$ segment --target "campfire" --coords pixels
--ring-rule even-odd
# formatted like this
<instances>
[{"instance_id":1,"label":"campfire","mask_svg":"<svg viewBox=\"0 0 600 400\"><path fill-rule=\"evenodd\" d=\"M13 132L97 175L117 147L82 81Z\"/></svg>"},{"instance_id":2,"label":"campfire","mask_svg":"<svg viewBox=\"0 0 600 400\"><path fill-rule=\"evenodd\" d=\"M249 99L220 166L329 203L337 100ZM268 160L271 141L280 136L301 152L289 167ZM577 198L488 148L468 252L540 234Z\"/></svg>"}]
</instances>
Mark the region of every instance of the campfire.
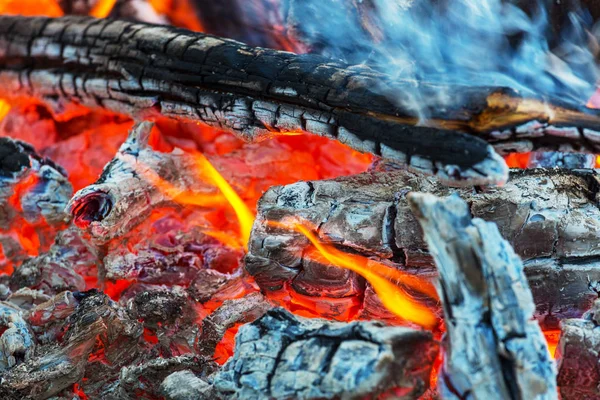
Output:
<instances>
[{"instance_id":1,"label":"campfire","mask_svg":"<svg viewBox=\"0 0 600 400\"><path fill-rule=\"evenodd\" d=\"M548 5L542 1L458 0L383 0L361 1L265 0L208 2L197 0L0 0L0 399L339 399L600 399L600 176L595 168L600 152L600 109L598 54L600 8L593 1Z\"/></svg>"}]
</instances>

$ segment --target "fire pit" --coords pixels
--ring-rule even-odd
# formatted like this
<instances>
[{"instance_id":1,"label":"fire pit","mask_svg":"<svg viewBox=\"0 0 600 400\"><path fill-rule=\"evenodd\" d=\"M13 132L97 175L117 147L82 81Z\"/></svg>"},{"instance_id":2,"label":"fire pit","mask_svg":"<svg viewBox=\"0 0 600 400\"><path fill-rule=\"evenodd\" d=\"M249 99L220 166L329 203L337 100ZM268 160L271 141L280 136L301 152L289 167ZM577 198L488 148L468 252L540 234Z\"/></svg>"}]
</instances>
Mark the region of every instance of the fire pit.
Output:
<instances>
[{"instance_id":1,"label":"fire pit","mask_svg":"<svg viewBox=\"0 0 600 400\"><path fill-rule=\"evenodd\" d=\"M5 399L321 399L325 398L364 399L600 399L598 311L600 304L600 176L594 168L600 148L596 19L600 9L594 2L548 5L538 1L404 0L342 1L267 0L208 2L189 0L0 0L0 398Z\"/></svg>"}]
</instances>

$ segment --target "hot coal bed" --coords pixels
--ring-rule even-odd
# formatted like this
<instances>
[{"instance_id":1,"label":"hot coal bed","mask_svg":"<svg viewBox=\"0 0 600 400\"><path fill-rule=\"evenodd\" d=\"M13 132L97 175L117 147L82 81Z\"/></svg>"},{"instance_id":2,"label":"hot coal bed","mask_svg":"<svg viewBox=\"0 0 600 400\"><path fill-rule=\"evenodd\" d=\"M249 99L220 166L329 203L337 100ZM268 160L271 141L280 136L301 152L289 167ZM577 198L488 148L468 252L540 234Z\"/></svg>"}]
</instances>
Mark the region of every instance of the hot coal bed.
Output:
<instances>
[{"instance_id":1,"label":"hot coal bed","mask_svg":"<svg viewBox=\"0 0 600 400\"><path fill-rule=\"evenodd\" d=\"M266 0L209 2L197 0L0 0L0 399L568 399L600 399L600 175L596 169L600 147L600 91L596 92L600 8L594 1L390 0Z\"/></svg>"}]
</instances>

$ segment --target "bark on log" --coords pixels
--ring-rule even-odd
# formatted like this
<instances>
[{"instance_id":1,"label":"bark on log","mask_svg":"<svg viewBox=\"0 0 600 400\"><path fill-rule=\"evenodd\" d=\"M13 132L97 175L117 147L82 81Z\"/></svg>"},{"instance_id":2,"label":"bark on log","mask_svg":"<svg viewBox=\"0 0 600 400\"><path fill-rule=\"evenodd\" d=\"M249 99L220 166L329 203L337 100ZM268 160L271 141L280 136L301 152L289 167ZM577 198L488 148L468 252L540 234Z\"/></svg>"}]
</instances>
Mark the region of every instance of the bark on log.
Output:
<instances>
[{"instance_id":1,"label":"bark on log","mask_svg":"<svg viewBox=\"0 0 600 400\"><path fill-rule=\"evenodd\" d=\"M172 28L120 21L72 17L56 19L1 16L0 21L0 80L3 95L37 96L60 110L70 102L141 116L159 113L165 116L199 121L231 131L247 139L255 140L282 133L304 131L335 138L361 151L367 151L405 164L416 170L432 174L452 183L497 183L504 180L506 172L502 162L486 143L472 134L507 148L514 143L524 141L531 148L569 146L577 150L596 151L600 142L600 120L599 111L569 106L560 102L550 105L540 100L520 98L516 92L504 88L452 87L457 106L452 108L436 103L440 86L395 80L364 66L351 66L316 55L301 55L246 46L238 42ZM410 102L416 89L424 99L433 99L416 113ZM428 126L417 126L423 115Z\"/></svg>"},{"instance_id":2,"label":"bark on log","mask_svg":"<svg viewBox=\"0 0 600 400\"><path fill-rule=\"evenodd\" d=\"M444 399L462 399L469 397L476 399L496 398L511 399L557 399L556 370L538 322L532 320L535 307L520 260L507 241L502 238L496 225L477 218L472 220L468 205L456 195L443 200L431 194L414 193L409 195L408 200L420 223L426 240L439 272L439 295L442 300L447 334L445 346L445 357L438 388Z\"/></svg>"},{"instance_id":3,"label":"bark on log","mask_svg":"<svg viewBox=\"0 0 600 400\"><path fill-rule=\"evenodd\" d=\"M599 174L593 170L566 171L556 170L512 171L508 182L504 187L486 190L449 189L433 179L402 171L377 171L326 181L312 181L271 188L261 198L245 261L246 268L263 290L270 291L288 287L301 294L317 298L322 296L343 298L359 296L364 290L363 279L344 269L334 268L325 262L319 263L303 258L303 250L310 244L302 234L270 225L269 221L279 222L288 217L298 217L317 227L317 234L321 241L332 244L349 253L356 252L426 277L436 274L418 223L408 208L406 193L413 191L429 192L442 197L457 192L469 204L472 215L497 224L504 238L508 240L523 259L537 309L536 316L545 327L557 327L559 319L578 317L590 307L597 294L588 287L600 279L600 222L600 211L598 207ZM363 300L363 314L381 317L381 305L367 295Z\"/></svg>"},{"instance_id":4,"label":"bark on log","mask_svg":"<svg viewBox=\"0 0 600 400\"><path fill-rule=\"evenodd\" d=\"M599 362L600 352L600 331L598 327L600 323L600 301L596 300L593 309L581 319L571 319L561 322L561 334L556 352L556 357L558 368L558 385L563 399L572 399L591 400L600 398L600 366Z\"/></svg>"},{"instance_id":5,"label":"bark on log","mask_svg":"<svg viewBox=\"0 0 600 400\"><path fill-rule=\"evenodd\" d=\"M388 327L372 322L335 323L323 320L297 317L282 309L274 309L258 320L241 327L237 335L234 355L211 379L217 398L243 399L248 398L288 398L311 399L334 398L359 399L368 396L376 396L394 388L399 388L395 398L404 399L418 398L428 387L430 370L437 353L437 346L429 332L397 327Z\"/></svg>"}]
</instances>

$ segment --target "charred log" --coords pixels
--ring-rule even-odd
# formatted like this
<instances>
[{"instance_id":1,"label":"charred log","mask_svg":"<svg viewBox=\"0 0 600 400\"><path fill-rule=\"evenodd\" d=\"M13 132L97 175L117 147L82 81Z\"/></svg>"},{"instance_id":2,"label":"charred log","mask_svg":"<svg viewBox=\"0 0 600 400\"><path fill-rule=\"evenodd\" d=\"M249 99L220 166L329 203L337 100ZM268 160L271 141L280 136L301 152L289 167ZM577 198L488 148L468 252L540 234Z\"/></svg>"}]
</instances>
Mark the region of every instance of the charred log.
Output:
<instances>
[{"instance_id":1,"label":"charred log","mask_svg":"<svg viewBox=\"0 0 600 400\"><path fill-rule=\"evenodd\" d=\"M513 171L507 184L503 188L488 189L452 190L432 179L401 171L373 172L326 181L312 181L271 188L261 199L246 258L246 268L263 290L276 291L287 287L306 296L346 298L364 293L364 281L351 272L305 258L302 251L311 244L302 234L272 225L291 217L299 218L318 228L316 232L322 242L333 244L347 252L361 254L426 277L435 277L433 261L422 238L422 232L407 203L406 194L412 191L430 192L442 197L456 192L469 204L472 215L497 224L501 233L514 247L523 260L537 309L536 316L544 326L556 328L559 319L578 317L589 308L597 294L589 288L589 284L600 280L599 248L597 237L600 227L600 211L598 207L598 174L592 170L567 171L553 170ZM362 314L382 318L381 305L373 296L364 296Z\"/></svg>"},{"instance_id":2,"label":"charred log","mask_svg":"<svg viewBox=\"0 0 600 400\"><path fill-rule=\"evenodd\" d=\"M196 341L199 354L208 357L213 354L217 345L221 340L226 331L237 323L249 323L263 316L273 306L259 293L254 293L239 299L227 300L209 316L204 319Z\"/></svg>"},{"instance_id":3,"label":"charred log","mask_svg":"<svg viewBox=\"0 0 600 400\"><path fill-rule=\"evenodd\" d=\"M274 309L257 321L243 326L236 337L234 356L210 379L217 397L238 398L301 398L306 399L329 398L362 398L368 395L377 395L401 386L402 392L398 398L416 398L427 389L431 367L437 353L437 346L430 333L398 327L387 327L371 322L335 323L322 320L297 317L282 309Z\"/></svg>"},{"instance_id":4,"label":"charred log","mask_svg":"<svg viewBox=\"0 0 600 400\"><path fill-rule=\"evenodd\" d=\"M193 161L190 156L179 150L167 154L154 151L148 144L152 124L146 122L135 126L115 157L104 169L99 179L93 184L77 192L68 203L67 210L73 217L73 221L79 228L86 229L97 243L102 244L122 235L145 219L153 208L170 201L185 190L191 191L195 189L207 193L214 193L214 188L203 187L194 175L187 172L192 169ZM160 189L156 181L167 181L171 189L168 192Z\"/></svg>"},{"instance_id":5,"label":"charred log","mask_svg":"<svg viewBox=\"0 0 600 400\"><path fill-rule=\"evenodd\" d=\"M413 193L407 198L423 229L425 238L436 263L439 274L439 295L442 300L447 334L445 345L445 358L438 387L443 398L454 399L475 398L556 399L556 370L538 322L532 319L535 307L523 269L522 263L509 244L502 238L496 225L476 218L471 221L470 208L456 195L443 200L430 194Z\"/></svg>"},{"instance_id":6,"label":"charred log","mask_svg":"<svg viewBox=\"0 0 600 400\"><path fill-rule=\"evenodd\" d=\"M421 83L416 89L413 83L398 82L365 66L351 66L314 55L302 55L250 47L233 41L171 28L117 21L72 17L58 19L11 17L4 16L1 21L0 44L0 78L6 89L3 95L19 95L40 97L60 110L71 102L142 116L157 112L164 116L199 121L231 131L251 141L276 134L304 131L335 138L361 151L370 152L455 183L498 183L505 179L503 163L484 142L469 135L475 135L506 148L516 141L527 143L527 148L562 147L591 151L597 150L599 118L597 111L558 103L550 105L540 100L520 98L517 93L503 88L453 88L458 105L454 110L440 104L426 104L418 115L408 106L412 94L417 88L425 99L435 99L439 86ZM423 114L429 126L416 126Z\"/></svg>"},{"instance_id":7,"label":"charred log","mask_svg":"<svg viewBox=\"0 0 600 400\"><path fill-rule=\"evenodd\" d=\"M600 323L600 301L596 300L591 311L579 319L569 319L561 322L561 334L556 355L558 367L558 382L560 393L564 399L581 399L588 400L600 398L600 366L598 362L600 351L600 331L598 327Z\"/></svg>"}]
</instances>

